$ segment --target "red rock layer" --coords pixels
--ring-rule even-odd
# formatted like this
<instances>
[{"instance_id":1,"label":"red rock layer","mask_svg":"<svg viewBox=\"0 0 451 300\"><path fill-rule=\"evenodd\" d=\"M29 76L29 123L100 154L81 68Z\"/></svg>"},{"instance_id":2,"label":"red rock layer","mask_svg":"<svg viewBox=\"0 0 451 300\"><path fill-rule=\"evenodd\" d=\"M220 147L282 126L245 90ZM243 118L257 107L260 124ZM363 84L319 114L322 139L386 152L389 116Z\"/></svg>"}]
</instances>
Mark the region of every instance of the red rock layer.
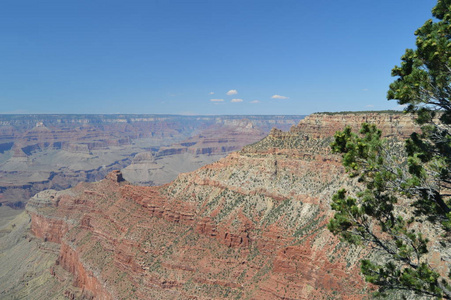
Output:
<instances>
[{"instance_id":1,"label":"red rock layer","mask_svg":"<svg viewBox=\"0 0 451 300\"><path fill-rule=\"evenodd\" d=\"M336 293L359 294L363 283L355 268L350 272L342 261L330 262L327 258L327 253L332 251L339 245L336 240L321 246L322 250L312 250L312 244L319 236L311 236L300 245L290 246L295 239L287 237L278 225L272 225L260 237L256 232L253 224L245 215L238 213L234 219L218 225L210 218L191 213L196 208L173 199L169 200L161 195L158 189L128 186L119 187L103 181L98 187L103 191L108 190L108 194L81 193L67 199L51 216L55 218L66 216L72 221L77 220L77 224L61 237L62 230L55 224L61 224L61 220L52 222L50 226L42 222L40 217L32 213L34 234L50 241L61 242L59 264L74 275L75 286L80 287L97 299L123 298L134 297L148 299L149 295L159 299L170 299L175 294L177 299L197 297L192 299L226 298L227 290L233 298L246 294L253 299L305 299L319 292L324 296ZM120 195L115 202L109 201L97 208L93 203L99 201L98 195L105 200L114 193ZM73 220L70 211L83 209L84 213ZM231 222L238 221L238 225L233 226ZM185 240L179 240L181 235L185 235ZM195 294L199 288L202 294Z\"/></svg>"},{"instance_id":2,"label":"red rock layer","mask_svg":"<svg viewBox=\"0 0 451 300\"><path fill-rule=\"evenodd\" d=\"M57 262L59 264L66 270L70 272L74 276L74 280L73 285L82 289L82 293L84 298L90 298L102 300L108 300L113 299L106 288L100 283L92 271L86 270L84 266L81 262L78 252L70 247L70 246L63 242L61 245L60 256Z\"/></svg>"}]
</instances>

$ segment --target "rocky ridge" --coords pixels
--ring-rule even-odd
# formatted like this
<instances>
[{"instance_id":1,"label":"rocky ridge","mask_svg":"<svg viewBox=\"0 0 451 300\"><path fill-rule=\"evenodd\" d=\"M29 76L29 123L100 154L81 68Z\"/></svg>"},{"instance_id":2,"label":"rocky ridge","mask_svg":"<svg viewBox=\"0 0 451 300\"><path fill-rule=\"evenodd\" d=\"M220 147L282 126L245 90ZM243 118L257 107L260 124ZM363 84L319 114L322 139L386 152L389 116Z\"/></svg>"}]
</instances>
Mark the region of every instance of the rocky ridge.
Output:
<instances>
[{"instance_id":1,"label":"rocky ridge","mask_svg":"<svg viewBox=\"0 0 451 300\"><path fill-rule=\"evenodd\" d=\"M120 172L110 173L105 180L94 183L82 183L67 191L48 191L40 193L30 200L27 209L31 217L31 229L34 235L49 243L61 244L59 254L51 272L57 274L68 272L72 274L74 285L78 287L79 297L86 296L102 299L150 298L164 299L365 299L369 289L359 274L358 260L367 254L359 249L343 244L325 228L331 213L329 203L332 193L341 187L352 187L356 185L345 174L339 157L330 153L329 147L333 133L347 125L359 128L362 115L347 114L338 116L322 115L311 115L286 132L275 130L262 140L196 171L179 175L172 183L158 187L145 187L133 186L122 180ZM365 121L378 123L386 136L404 137L416 127L406 115L370 114L365 116Z\"/></svg>"}]
</instances>

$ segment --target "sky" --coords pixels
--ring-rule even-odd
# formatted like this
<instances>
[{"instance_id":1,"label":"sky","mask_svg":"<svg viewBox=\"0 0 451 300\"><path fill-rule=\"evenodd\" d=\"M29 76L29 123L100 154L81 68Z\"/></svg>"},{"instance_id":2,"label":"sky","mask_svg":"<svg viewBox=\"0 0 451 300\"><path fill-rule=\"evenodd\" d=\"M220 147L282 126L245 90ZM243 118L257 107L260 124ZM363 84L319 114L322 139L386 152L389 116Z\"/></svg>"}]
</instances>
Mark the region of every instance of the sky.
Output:
<instances>
[{"instance_id":1,"label":"sky","mask_svg":"<svg viewBox=\"0 0 451 300\"><path fill-rule=\"evenodd\" d=\"M415 48L414 31L431 18L431 10L437 1L427 0L343 0L339 1L325 0L225 0L148 0L144 1L126 0L1 0L0 5L0 113L76 113L113 114L117 113L206 115L241 114L288 114L305 115L313 112L400 109L395 101L386 101L388 86L394 79L391 75L391 69L398 64L406 48Z\"/></svg>"}]
</instances>

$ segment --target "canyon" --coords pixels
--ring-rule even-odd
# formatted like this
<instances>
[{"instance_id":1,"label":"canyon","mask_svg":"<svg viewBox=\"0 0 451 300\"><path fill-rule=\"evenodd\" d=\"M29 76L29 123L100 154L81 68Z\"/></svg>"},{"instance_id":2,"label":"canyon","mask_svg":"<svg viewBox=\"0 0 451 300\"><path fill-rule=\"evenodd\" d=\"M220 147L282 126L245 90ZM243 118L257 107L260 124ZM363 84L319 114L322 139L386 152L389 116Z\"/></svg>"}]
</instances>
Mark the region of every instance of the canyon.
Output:
<instances>
[{"instance_id":1,"label":"canyon","mask_svg":"<svg viewBox=\"0 0 451 300\"><path fill-rule=\"evenodd\" d=\"M312 114L287 131L273 128L268 135L217 161L190 172L180 174L172 182L157 186L140 186L129 183L124 175L128 172L142 173L159 155L139 154L134 159L137 167L109 172L104 179L96 182L82 182L70 189L58 191L50 189L37 194L28 201L27 210L0 227L0 268L7 271L0 277L0 296L5 299L33 294L36 298L73 299L366 299L373 288L364 281L359 272L359 260L371 254L361 248L344 244L325 228L333 212L330 208L330 199L336 190L343 187L356 191L360 184L345 173L339 156L331 153L329 146L335 132L348 125L357 131L362 121L377 124L384 136L399 144L412 132L418 129L409 116L395 113ZM159 151L174 151L183 155L201 152L212 147L193 147L193 142L185 141L168 150L162 147Z\"/></svg>"},{"instance_id":2,"label":"canyon","mask_svg":"<svg viewBox=\"0 0 451 300\"><path fill-rule=\"evenodd\" d=\"M181 172L192 171L208 163L214 162L228 153L239 150L245 145L261 139L275 126L285 130L298 123L302 116L188 116L166 115L0 115L0 204L4 204L17 208L23 208L30 197L40 191L50 188L60 190L66 189L82 181L96 181L102 179L112 170L126 168L123 173L129 181L137 184L156 185L170 182Z\"/></svg>"}]
</instances>

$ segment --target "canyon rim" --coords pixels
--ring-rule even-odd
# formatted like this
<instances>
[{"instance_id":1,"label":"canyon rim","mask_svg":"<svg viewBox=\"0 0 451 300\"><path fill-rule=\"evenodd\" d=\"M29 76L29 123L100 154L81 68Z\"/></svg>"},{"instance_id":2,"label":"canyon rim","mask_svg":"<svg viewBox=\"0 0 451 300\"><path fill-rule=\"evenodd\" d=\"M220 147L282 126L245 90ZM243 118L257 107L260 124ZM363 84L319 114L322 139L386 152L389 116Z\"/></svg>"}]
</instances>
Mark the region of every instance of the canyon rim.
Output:
<instances>
[{"instance_id":1,"label":"canyon rim","mask_svg":"<svg viewBox=\"0 0 451 300\"><path fill-rule=\"evenodd\" d=\"M359 259L371 254L364 249L343 244L327 230L326 226L331 215L330 198L338 188L358 186L357 182L346 175L339 156L332 154L329 145L335 132L348 125L357 130L362 122L376 123L385 136L399 143L417 128L409 116L396 113L351 113L347 114L312 114L287 131L272 129L268 136L195 171L181 174L172 182L157 187L138 186L128 183L120 171L110 172L102 181L81 184L64 191L47 190L39 193L28 201L27 214L22 214L13 221L16 226L5 229L2 237L4 254L0 259L2 269L9 270L1 279L2 298L11 298L15 295L36 295L54 297L110 299L366 299L372 289L359 274ZM33 257L24 256L11 268L11 251L18 250L17 245L35 251ZM26 267L31 264L40 265L31 271Z\"/></svg>"}]
</instances>

